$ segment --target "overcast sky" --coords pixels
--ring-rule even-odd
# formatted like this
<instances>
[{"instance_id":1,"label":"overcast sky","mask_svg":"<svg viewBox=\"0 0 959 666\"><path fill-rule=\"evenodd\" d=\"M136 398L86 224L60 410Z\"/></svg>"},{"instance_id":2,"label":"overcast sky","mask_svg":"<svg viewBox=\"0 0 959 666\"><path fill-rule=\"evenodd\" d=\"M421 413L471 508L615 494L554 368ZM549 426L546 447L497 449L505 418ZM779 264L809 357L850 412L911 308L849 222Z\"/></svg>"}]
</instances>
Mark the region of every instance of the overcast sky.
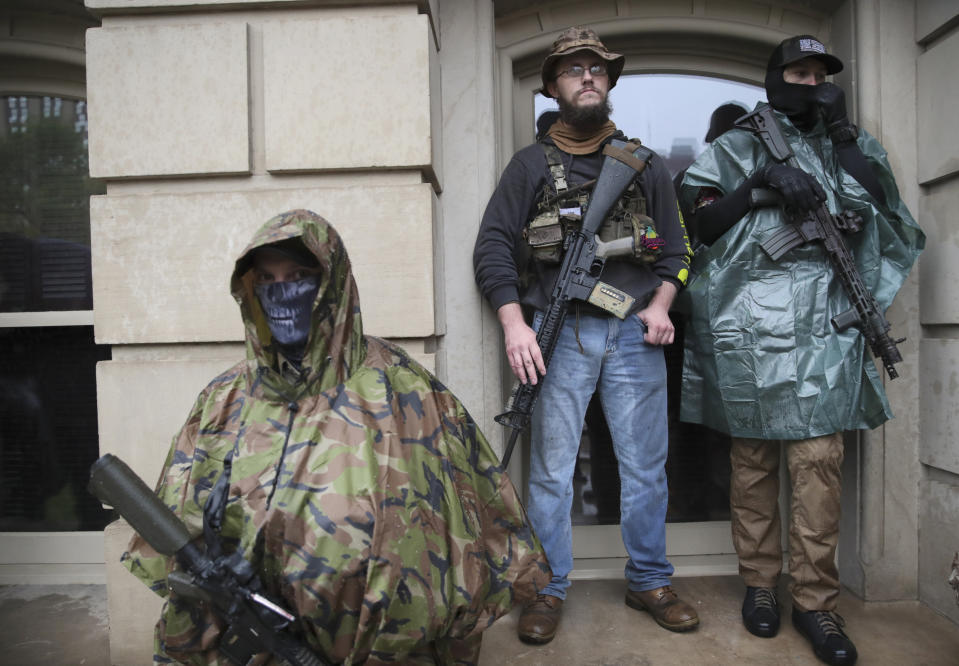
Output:
<instances>
[{"instance_id":1,"label":"overcast sky","mask_svg":"<svg viewBox=\"0 0 959 666\"><path fill-rule=\"evenodd\" d=\"M657 74L623 75L610 94L614 122L627 136L640 139L645 145L663 154L669 153L675 139L684 139L694 145L695 154L699 154L705 147L703 140L707 130L711 113L717 107L729 101L740 102L750 111L758 101L765 101L765 90L760 87L714 78L684 75ZM543 111L555 107L555 101L536 94L535 118Z\"/></svg>"}]
</instances>

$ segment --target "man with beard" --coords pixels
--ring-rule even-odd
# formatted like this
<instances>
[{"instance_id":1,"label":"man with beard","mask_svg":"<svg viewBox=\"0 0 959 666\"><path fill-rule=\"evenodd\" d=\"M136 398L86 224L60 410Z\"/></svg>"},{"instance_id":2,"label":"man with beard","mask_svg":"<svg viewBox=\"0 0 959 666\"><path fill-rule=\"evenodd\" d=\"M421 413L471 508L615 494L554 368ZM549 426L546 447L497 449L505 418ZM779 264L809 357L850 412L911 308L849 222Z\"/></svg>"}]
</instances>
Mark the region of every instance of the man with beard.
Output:
<instances>
[{"instance_id":1,"label":"man with beard","mask_svg":"<svg viewBox=\"0 0 959 666\"><path fill-rule=\"evenodd\" d=\"M884 149L874 138L848 121L842 89L824 79L842 69L843 63L810 34L785 39L770 55L765 83L767 98L800 168L774 161L756 133L736 128L719 137L687 171L682 190L683 201L696 211L692 221L698 238L711 247L696 257L695 277L688 291L693 311L687 332L681 419L731 434L731 508L733 537L746 590L741 616L748 631L760 637L773 637L781 625L776 590L782 563L778 501L780 458L785 458L792 484L789 543L793 624L824 662L837 665L854 664L858 654L835 611L840 586L835 558L838 541L843 431L877 427L892 416L880 377L858 329L835 330L831 318L850 309L850 303L821 243L811 242L796 247L774 262L760 245L801 212L815 210L824 201L832 214L851 210L862 217L863 229L844 238L865 284L884 311L891 303L924 244L924 236L900 198ZM782 206L750 207L750 190L770 187L781 195Z\"/></svg>"},{"instance_id":2,"label":"man with beard","mask_svg":"<svg viewBox=\"0 0 959 666\"><path fill-rule=\"evenodd\" d=\"M477 284L496 312L504 332L507 359L519 382L544 383L532 417L528 515L541 539L554 576L522 614L517 628L520 640L546 644L556 633L573 563L571 540L572 479L587 405L597 389L610 427L621 480L621 531L628 555L626 605L650 612L660 625L675 632L691 629L700 622L694 609L679 599L670 586L671 567L665 552L667 420L665 364L662 346L674 340L668 309L687 276L689 248L670 177L662 159L654 154L604 221L599 236L605 240L639 233L663 240L628 259L608 261L601 279L635 298L635 303L623 320L587 303L573 303L562 330L547 373L534 329L539 325L557 274L562 242L549 246L526 247L531 229L542 222L575 225L588 202L588 187L580 187L598 177L604 157L602 149L614 139L626 140L609 118L611 110L607 97L623 68L625 57L608 51L594 31L579 26L562 32L542 65L543 93L558 100L561 115L542 140L517 152L506 168L483 216L473 255ZM523 313L531 314L532 328Z\"/></svg>"}]
</instances>

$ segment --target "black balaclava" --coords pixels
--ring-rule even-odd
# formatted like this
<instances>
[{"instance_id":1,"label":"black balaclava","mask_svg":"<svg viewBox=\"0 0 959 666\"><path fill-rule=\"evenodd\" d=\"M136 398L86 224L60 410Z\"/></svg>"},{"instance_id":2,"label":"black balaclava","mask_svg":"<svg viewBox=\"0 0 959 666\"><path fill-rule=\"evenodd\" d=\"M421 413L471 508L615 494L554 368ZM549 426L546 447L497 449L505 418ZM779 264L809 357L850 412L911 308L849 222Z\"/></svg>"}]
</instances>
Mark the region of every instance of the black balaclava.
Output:
<instances>
[{"instance_id":1,"label":"black balaclava","mask_svg":"<svg viewBox=\"0 0 959 666\"><path fill-rule=\"evenodd\" d=\"M827 52L824 45L812 35L799 35L782 41L772 53L768 62L765 86L768 101L773 108L785 114L800 130L807 130L814 126L818 119L818 107L813 99L814 86L802 84L787 83L783 78L783 73L787 65L809 57L814 57L822 61L826 66L827 74L835 74L843 69L843 64L839 59Z\"/></svg>"},{"instance_id":2,"label":"black balaclava","mask_svg":"<svg viewBox=\"0 0 959 666\"><path fill-rule=\"evenodd\" d=\"M774 109L783 113L800 129L808 129L815 125L818 117L818 108L813 99L814 87L809 85L789 83L783 79L784 65L766 72L765 87L768 101Z\"/></svg>"}]
</instances>

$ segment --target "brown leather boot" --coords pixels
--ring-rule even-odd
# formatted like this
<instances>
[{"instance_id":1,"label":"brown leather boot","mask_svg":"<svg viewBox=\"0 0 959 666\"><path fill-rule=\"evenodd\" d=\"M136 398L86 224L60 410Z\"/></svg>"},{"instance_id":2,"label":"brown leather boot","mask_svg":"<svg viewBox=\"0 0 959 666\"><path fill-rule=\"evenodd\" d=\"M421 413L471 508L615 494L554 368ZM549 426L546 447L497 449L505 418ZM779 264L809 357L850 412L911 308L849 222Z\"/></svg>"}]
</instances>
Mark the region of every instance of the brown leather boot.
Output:
<instances>
[{"instance_id":1,"label":"brown leather boot","mask_svg":"<svg viewBox=\"0 0 959 666\"><path fill-rule=\"evenodd\" d=\"M525 643L541 644L549 643L554 637L560 621L563 603L563 599L550 595L538 594L535 600L529 603L524 609L520 617L517 629L519 639Z\"/></svg>"},{"instance_id":2,"label":"brown leather boot","mask_svg":"<svg viewBox=\"0 0 959 666\"><path fill-rule=\"evenodd\" d=\"M690 605L680 599L670 586L665 586L660 588L639 592L627 590L625 601L626 605L637 610L648 611L659 625L671 631L680 632L691 630L699 624L698 614Z\"/></svg>"}]
</instances>

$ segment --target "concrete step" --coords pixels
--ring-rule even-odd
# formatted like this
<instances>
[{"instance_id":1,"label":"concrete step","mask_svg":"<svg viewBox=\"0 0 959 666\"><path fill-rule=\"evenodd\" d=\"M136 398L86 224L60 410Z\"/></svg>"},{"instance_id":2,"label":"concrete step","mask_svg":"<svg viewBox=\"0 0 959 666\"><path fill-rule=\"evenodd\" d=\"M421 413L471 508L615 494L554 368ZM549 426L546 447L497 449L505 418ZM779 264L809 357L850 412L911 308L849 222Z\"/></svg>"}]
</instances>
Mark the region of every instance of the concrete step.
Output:
<instances>
[{"instance_id":1,"label":"concrete step","mask_svg":"<svg viewBox=\"0 0 959 666\"><path fill-rule=\"evenodd\" d=\"M819 664L805 640L794 630L789 621L788 594L783 583L780 596L784 620L780 633L773 639L760 639L748 634L741 623L740 610L744 588L737 576L674 578L673 588L699 611L702 625L695 631L679 635L662 629L646 614L623 605L624 583L611 580L575 581L570 589L559 634L549 645L535 647L521 643L514 634L520 610L500 620L484 634L480 666L519 664L526 666L625 666L759 664L766 666L794 666ZM104 666L110 665L105 585L25 585L0 587L0 663L27 666L71 665ZM838 610L845 620L847 633L856 644L862 666L900 666L913 663L928 666L954 666L959 663L959 627L917 601L864 602L844 590Z\"/></svg>"}]
</instances>

